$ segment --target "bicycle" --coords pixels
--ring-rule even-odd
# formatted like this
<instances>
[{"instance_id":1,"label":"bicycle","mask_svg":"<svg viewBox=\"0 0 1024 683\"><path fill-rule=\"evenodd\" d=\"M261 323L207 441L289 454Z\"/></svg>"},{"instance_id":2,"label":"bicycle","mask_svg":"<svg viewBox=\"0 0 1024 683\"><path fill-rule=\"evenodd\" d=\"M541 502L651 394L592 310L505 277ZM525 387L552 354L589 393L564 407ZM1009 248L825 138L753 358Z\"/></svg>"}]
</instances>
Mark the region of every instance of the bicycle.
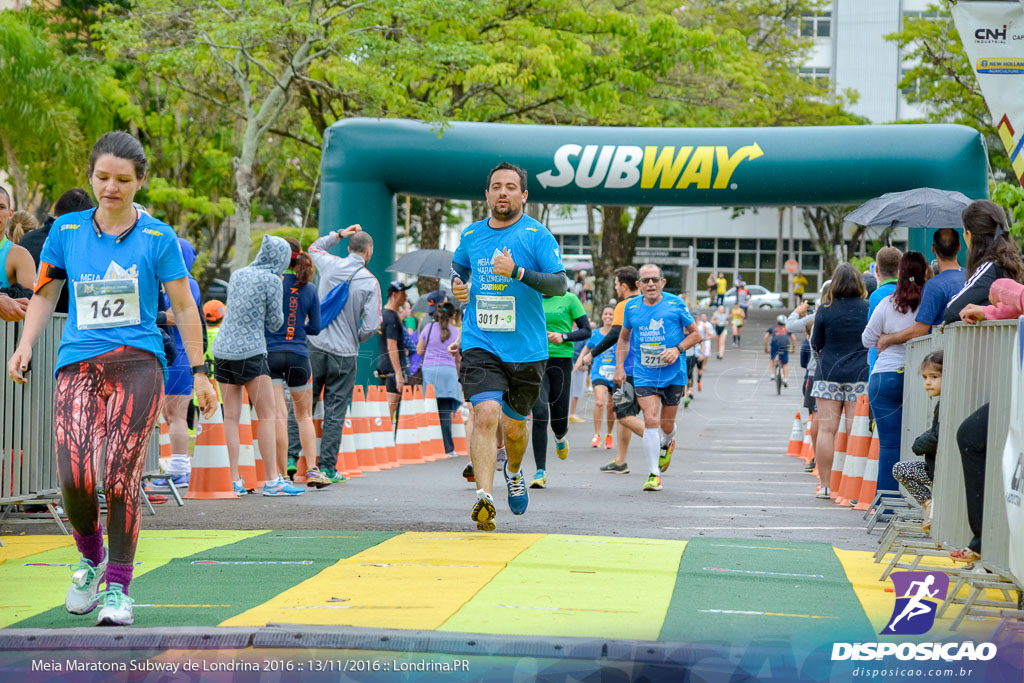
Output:
<instances>
[{"instance_id":1,"label":"bicycle","mask_svg":"<svg viewBox=\"0 0 1024 683\"><path fill-rule=\"evenodd\" d=\"M777 357L775 359L775 383L776 387L777 395L781 395L781 391L783 384L783 375L782 364Z\"/></svg>"}]
</instances>

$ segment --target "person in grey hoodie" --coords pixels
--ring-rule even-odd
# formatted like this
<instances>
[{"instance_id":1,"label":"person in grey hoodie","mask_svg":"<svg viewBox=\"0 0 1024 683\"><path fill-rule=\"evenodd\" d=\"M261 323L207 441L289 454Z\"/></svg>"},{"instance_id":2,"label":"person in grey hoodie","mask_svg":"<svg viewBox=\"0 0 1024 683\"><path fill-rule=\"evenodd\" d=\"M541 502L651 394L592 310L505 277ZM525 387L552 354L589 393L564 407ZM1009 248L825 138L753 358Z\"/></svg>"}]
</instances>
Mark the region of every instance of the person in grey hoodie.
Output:
<instances>
[{"instance_id":1,"label":"person in grey hoodie","mask_svg":"<svg viewBox=\"0 0 1024 683\"><path fill-rule=\"evenodd\" d=\"M348 282L348 298L343 307L318 335L307 336L313 377L313 394L315 402L323 389L324 413L319 459L320 470L333 481L343 481L343 477L337 473L337 459L345 415L350 405L355 381L356 362L360 344L376 335L381 319L381 295L378 280L366 267L373 254L373 239L357 225L352 225L340 232L332 231L313 242L308 251L320 275L319 287L322 309L339 292L338 288ZM328 252L343 238L349 238L348 257L342 258Z\"/></svg>"},{"instance_id":2,"label":"person in grey hoodie","mask_svg":"<svg viewBox=\"0 0 1024 683\"><path fill-rule=\"evenodd\" d=\"M259 253L251 264L234 272L229 279L227 310L219 332L212 346L215 365L214 376L220 386L224 409L224 425L234 492L238 497L247 493L238 471L239 445L239 423L244 387L251 398L258 415L272 418L275 413L275 399L266 359L267 350L264 330L276 331L284 324L282 275L291 260L291 247L283 238L266 235L263 239ZM288 483L278 473L274 430L260 430L258 437L260 451L266 472L265 496L299 495L305 491Z\"/></svg>"}]
</instances>

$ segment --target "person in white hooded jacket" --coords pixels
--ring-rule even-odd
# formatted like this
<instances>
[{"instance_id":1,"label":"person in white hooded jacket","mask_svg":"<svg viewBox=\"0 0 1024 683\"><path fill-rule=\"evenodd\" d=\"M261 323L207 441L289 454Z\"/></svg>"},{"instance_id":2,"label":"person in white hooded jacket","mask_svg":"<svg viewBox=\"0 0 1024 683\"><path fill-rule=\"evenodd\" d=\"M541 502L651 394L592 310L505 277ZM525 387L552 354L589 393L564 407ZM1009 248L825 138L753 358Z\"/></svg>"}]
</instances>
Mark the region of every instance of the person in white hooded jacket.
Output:
<instances>
[{"instance_id":1,"label":"person in white hooded jacket","mask_svg":"<svg viewBox=\"0 0 1024 683\"><path fill-rule=\"evenodd\" d=\"M267 350L264 329L274 332L284 324L282 275L291 260L291 248L283 238L266 235L263 239L259 253L251 264L233 273L229 280L227 310L212 348L215 363L214 376L219 384L224 406L224 425L234 492L239 496L248 493L238 473L239 444L239 423L244 388L248 393L259 415L272 418L275 413L275 399L266 359ZM305 490L286 482L277 469L276 442L273 430L260 430L258 437L260 451L266 471L265 496L299 496Z\"/></svg>"}]
</instances>

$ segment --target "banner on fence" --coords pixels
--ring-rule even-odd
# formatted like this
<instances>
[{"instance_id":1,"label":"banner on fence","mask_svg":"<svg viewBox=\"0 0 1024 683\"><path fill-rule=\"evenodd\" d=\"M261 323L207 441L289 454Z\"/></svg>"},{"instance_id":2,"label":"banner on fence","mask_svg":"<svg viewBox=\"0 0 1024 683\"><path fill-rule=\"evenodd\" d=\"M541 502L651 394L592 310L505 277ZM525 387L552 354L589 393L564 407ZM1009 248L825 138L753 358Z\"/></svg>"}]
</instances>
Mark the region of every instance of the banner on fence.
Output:
<instances>
[{"instance_id":1,"label":"banner on fence","mask_svg":"<svg viewBox=\"0 0 1024 683\"><path fill-rule=\"evenodd\" d=\"M1011 419L1003 456L1003 472L1004 490L1010 536L1009 568L1018 581L1024 580L1024 421L1017 419ZM1024 316L1019 321L1012 376L1011 416L1019 416L1024 413Z\"/></svg>"}]
</instances>

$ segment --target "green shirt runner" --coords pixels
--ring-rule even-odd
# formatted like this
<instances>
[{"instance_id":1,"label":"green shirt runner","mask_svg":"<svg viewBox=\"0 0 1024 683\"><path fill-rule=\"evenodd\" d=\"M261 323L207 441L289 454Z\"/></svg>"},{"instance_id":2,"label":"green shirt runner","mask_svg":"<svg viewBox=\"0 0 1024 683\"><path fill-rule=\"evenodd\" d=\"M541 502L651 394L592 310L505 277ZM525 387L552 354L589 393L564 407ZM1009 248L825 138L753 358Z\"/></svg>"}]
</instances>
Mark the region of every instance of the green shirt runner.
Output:
<instances>
[{"instance_id":1,"label":"green shirt runner","mask_svg":"<svg viewBox=\"0 0 1024 683\"><path fill-rule=\"evenodd\" d=\"M568 334L572 331L574 320L587 314L579 298L570 291L563 295L558 297L543 297L543 305L546 322L546 331L551 332ZM563 342L556 344L549 342L549 348L548 353L550 358L572 358L574 354L574 346L572 342Z\"/></svg>"}]
</instances>

